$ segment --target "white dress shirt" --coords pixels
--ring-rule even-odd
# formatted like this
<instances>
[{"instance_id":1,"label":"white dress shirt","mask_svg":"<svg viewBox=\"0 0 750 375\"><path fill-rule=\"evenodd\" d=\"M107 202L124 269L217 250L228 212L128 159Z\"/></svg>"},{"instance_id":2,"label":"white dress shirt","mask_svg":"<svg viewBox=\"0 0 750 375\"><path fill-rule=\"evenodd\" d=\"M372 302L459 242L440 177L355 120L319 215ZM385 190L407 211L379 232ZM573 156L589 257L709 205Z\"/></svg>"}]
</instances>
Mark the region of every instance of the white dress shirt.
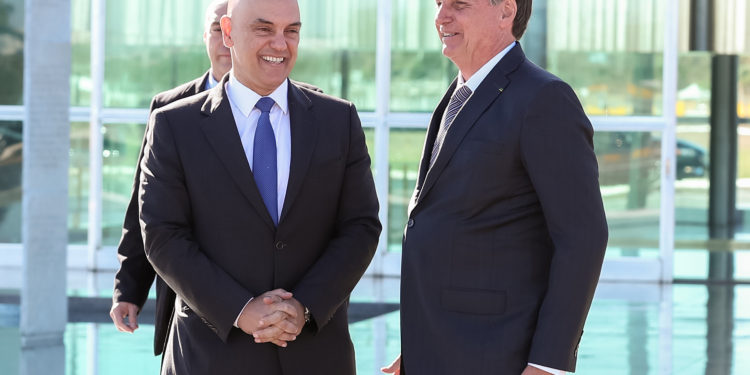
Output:
<instances>
[{"instance_id":1,"label":"white dress shirt","mask_svg":"<svg viewBox=\"0 0 750 375\"><path fill-rule=\"evenodd\" d=\"M291 138L290 119L287 94L288 88L288 80L285 80L278 88L269 95L275 102L270 111L269 117L276 141L277 157L277 213L280 220L289 178L291 155ZM255 107L261 96L245 86L237 80L232 71L230 71L230 77L225 87L242 145L249 165L252 170L253 160L254 137L261 111ZM244 308L254 298L251 298L238 314L233 326L238 327L238 320ZM209 84L212 78L209 74Z\"/></svg>"},{"instance_id":2,"label":"white dress shirt","mask_svg":"<svg viewBox=\"0 0 750 375\"><path fill-rule=\"evenodd\" d=\"M270 120L276 141L277 157L277 196L278 202L277 213L280 220L287 189L290 170L291 152L291 140L290 119L287 94L288 88L288 80L285 80L278 88L269 95L275 102L270 111ZM226 90L237 127L247 160L251 168L253 164L253 153L255 132L261 112L255 105L262 96L243 85L237 80L232 71L230 71L230 76L226 86Z\"/></svg>"},{"instance_id":3,"label":"white dress shirt","mask_svg":"<svg viewBox=\"0 0 750 375\"><path fill-rule=\"evenodd\" d=\"M513 42L507 47L496 55L485 64L467 80L463 77L463 74L459 71L456 89L460 88L464 84L468 86L472 91L472 95L487 76L497 64L517 43ZM555 369L531 363L527 364L555 375L566 375L565 371ZM471 99L470 97L467 101Z\"/></svg>"}]
</instances>

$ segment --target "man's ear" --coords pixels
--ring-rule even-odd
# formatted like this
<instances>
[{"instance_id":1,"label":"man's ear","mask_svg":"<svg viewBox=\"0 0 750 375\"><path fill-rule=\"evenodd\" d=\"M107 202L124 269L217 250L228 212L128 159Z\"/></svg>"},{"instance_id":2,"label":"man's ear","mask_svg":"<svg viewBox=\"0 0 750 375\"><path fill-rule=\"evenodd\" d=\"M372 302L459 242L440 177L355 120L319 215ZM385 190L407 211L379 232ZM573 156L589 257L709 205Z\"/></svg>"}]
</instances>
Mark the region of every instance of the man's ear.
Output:
<instances>
[{"instance_id":1,"label":"man's ear","mask_svg":"<svg viewBox=\"0 0 750 375\"><path fill-rule=\"evenodd\" d=\"M517 5L515 0L505 0L497 6L501 6L500 18L500 22L503 23L503 26L507 26L512 27L517 11Z\"/></svg>"},{"instance_id":2,"label":"man's ear","mask_svg":"<svg viewBox=\"0 0 750 375\"><path fill-rule=\"evenodd\" d=\"M220 19L220 25L222 32L223 43L227 48L231 48L233 45L233 41L231 37L231 31L232 27L231 22L231 18L225 15Z\"/></svg>"}]
</instances>

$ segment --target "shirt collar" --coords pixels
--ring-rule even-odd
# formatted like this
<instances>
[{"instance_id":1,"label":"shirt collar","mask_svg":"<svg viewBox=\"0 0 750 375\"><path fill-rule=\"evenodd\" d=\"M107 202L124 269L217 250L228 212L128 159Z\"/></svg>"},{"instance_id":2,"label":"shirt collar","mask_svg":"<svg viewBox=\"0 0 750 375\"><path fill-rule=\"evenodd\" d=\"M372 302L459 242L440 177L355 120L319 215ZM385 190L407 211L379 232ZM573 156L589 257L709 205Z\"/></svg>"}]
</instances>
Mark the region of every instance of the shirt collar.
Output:
<instances>
[{"instance_id":1,"label":"shirt collar","mask_svg":"<svg viewBox=\"0 0 750 375\"><path fill-rule=\"evenodd\" d=\"M487 76L490 72L505 55L518 43L514 41L514 42L501 51L486 63L474 74L470 77L468 81L465 81L463 75L459 70L457 88L461 87L461 85L465 84L474 92Z\"/></svg>"},{"instance_id":2,"label":"shirt collar","mask_svg":"<svg viewBox=\"0 0 750 375\"><path fill-rule=\"evenodd\" d=\"M212 73L209 71L205 89L208 90L212 89L213 88L218 85L218 81L214 78Z\"/></svg>"},{"instance_id":3,"label":"shirt collar","mask_svg":"<svg viewBox=\"0 0 750 375\"><path fill-rule=\"evenodd\" d=\"M227 94L230 100L241 112L246 118L254 108L261 96L249 88L245 86L237 80L232 69L227 84ZM288 79L285 79L282 84L278 87L268 96L272 98L285 115L288 113L288 99L287 95L288 87Z\"/></svg>"}]
</instances>

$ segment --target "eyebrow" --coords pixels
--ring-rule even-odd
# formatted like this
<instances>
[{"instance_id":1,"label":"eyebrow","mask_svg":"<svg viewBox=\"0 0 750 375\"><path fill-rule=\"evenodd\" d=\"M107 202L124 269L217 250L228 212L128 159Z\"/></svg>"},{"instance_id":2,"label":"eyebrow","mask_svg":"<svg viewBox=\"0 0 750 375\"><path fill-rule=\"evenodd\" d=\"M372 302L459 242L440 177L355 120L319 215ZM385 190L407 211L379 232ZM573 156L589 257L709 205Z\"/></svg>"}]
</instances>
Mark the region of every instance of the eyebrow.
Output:
<instances>
[{"instance_id":1,"label":"eyebrow","mask_svg":"<svg viewBox=\"0 0 750 375\"><path fill-rule=\"evenodd\" d=\"M260 23L262 24L273 25L274 23L268 20L267 20L261 18L257 18L254 23ZM300 21L298 21L291 24L287 25L287 27L292 26L297 27L301 27L301 25L302 25Z\"/></svg>"}]
</instances>

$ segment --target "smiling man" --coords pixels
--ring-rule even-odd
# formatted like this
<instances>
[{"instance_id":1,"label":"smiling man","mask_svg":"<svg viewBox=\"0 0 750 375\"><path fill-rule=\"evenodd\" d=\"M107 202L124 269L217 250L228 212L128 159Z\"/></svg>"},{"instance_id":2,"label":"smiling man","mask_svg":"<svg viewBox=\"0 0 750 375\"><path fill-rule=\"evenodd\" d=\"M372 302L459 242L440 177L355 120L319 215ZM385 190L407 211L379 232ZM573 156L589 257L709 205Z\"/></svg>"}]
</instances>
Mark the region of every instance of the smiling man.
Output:
<instances>
[{"instance_id":1,"label":"smiling man","mask_svg":"<svg viewBox=\"0 0 750 375\"><path fill-rule=\"evenodd\" d=\"M440 374L505 375L558 374L575 370L578 344L599 277L607 240L607 228L598 181L598 168L592 144L593 130L572 88L526 59L519 43L531 14L532 0L437 0L435 24L445 55L458 67L459 73L436 108L429 125L416 187L408 208L408 222L404 237L401 280L401 358L383 371L405 375Z\"/></svg>"},{"instance_id":2,"label":"smiling man","mask_svg":"<svg viewBox=\"0 0 750 375\"><path fill-rule=\"evenodd\" d=\"M141 168L140 215L146 253L157 274L176 292L175 310L162 364L162 374L355 374L354 353L348 330L347 313L349 295L373 256L381 228L378 218L378 207L365 140L356 110L351 103L319 93L287 79L296 61L301 25L297 0L232 0L221 22L224 44L230 48L233 68L212 90L166 106L152 114Z\"/></svg>"}]
</instances>

